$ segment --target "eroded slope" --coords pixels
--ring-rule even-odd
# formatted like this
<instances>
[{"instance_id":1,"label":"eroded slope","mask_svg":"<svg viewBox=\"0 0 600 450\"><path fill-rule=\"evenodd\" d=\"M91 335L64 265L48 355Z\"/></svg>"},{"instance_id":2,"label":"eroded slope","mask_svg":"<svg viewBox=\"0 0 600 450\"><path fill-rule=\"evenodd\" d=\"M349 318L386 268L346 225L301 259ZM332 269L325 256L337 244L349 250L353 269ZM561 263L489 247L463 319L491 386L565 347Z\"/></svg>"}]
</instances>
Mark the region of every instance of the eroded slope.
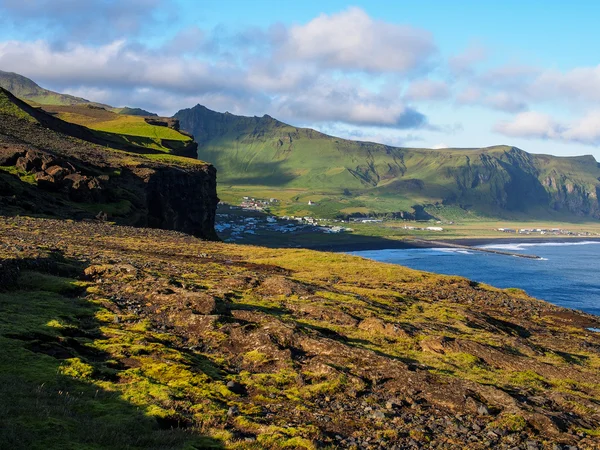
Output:
<instances>
[{"instance_id":1,"label":"eroded slope","mask_svg":"<svg viewBox=\"0 0 600 450\"><path fill-rule=\"evenodd\" d=\"M112 226L105 224L3 217L0 222L3 287L11 289L0 297L0 318L3 366L17 379L21 370L27 373L20 388L28 392L1 417L11 425L37 413L26 406L37 399L36 388L44 382L43 398L78 390L84 409L66 403L64 415L52 411L39 421L58 424L63 442L110 447L110 407L115 398L136 406L151 419L133 430L144 435L143 444L127 441L130 448L160 448L170 438L175 448L218 446L233 448L484 448L598 448L600 424L600 335L587 329L600 327L600 319L540 302L513 290L499 290L455 277L444 277L344 255L297 250L279 250L210 243L172 232ZM80 421L90 421L105 431L82 436L70 428ZM47 439L45 428L28 426L21 433ZM43 296L59 293L48 306ZM40 368L34 375L28 371L32 364ZM125 419L133 413L118 409ZM48 374L43 367L56 368ZM93 391L102 393L97 401Z\"/></svg>"}]
</instances>

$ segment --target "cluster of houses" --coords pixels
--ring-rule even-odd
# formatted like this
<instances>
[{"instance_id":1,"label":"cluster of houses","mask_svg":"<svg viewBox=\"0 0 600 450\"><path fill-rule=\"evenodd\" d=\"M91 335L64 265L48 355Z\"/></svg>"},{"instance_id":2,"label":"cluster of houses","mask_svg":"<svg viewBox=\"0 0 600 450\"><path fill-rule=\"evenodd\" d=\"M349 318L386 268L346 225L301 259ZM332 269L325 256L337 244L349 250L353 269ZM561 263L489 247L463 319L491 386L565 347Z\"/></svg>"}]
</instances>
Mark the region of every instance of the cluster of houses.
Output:
<instances>
[{"instance_id":1,"label":"cluster of houses","mask_svg":"<svg viewBox=\"0 0 600 450\"><path fill-rule=\"evenodd\" d=\"M244 196L241 205L242 208L257 211L263 211L271 205L279 203L279 200L275 198L271 198L267 200L262 200Z\"/></svg>"},{"instance_id":2,"label":"cluster of houses","mask_svg":"<svg viewBox=\"0 0 600 450\"><path fill-rule=\"evenodd\" d=\"M534 228L530 229L524 228L520 229L508 228L497 228L495 231L506 233L518 234L529 235L533 234L548 235L557 235L580 236L589 236L596 235L599 233L592 233L583 231L575 232L559 228L544 229L540 228Z\"/></svg>"},{"instance_id":3,"label":"cluster of houses","mask_svg":"<svg viewBox=\"0 0 600 450\"><path fill-rule=\"evenodd\" d=\"M424 227L406 226L402 227L407 230L424 231L429 231L440 232L445 231L443 227L434 226Z\"/></svg>"},{"instance_id":4,"label":"cluster of houses","mask_svg":"<svg viewBox=\"0 0 600 450\"><path fill-rule=\"evenodd\" d=\"M275 216L262 215L244 216L235 213L231 214L221 212L217 214L217 220L215 226L215 230L223 237L225 241L236 241L251 237L251 235L259 234L263 231L271 233L321 233L334 234L354 231L353 229L341 226L324 224L319 224L320 220L307 216L303 217L285 216L280 218ZM247 207L242 205L242 209L249 212L257 210L257 205L250 199ZM240 208L231 205L228 210L232 211Z\"/></svg>"},{"instance_id":5,"label":"cluster of houses","mask_svg":"<svg viewBox=\"0 0 600 450\"><path fill-rule=\"evenodd\" d=\"M379 223L383 222L383 219L363 218L352 218L349 220L353 222L368 223Z\"/></svg>"}]
</instances>

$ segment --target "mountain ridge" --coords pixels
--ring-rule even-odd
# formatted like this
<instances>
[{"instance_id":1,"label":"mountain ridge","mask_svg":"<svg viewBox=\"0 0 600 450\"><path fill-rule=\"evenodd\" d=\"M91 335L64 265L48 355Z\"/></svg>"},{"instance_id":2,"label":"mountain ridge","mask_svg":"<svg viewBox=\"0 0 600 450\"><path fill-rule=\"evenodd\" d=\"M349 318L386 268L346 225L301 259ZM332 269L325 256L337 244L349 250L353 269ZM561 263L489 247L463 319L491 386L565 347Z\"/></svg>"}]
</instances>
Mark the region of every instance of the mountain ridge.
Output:
<instances>
[{"instance_id":1,"label":"mountain ridge","mask_svg":"<svg viewBox=\"0 0 600 450\"><path fill-rule=\"evenodd\" d=\"M29 78L14 72L8 72L0 70L0 87L5 89L20 99L42 105L68 106L73 105L87 105L101 107L119 114L149 116L157 116L157 114L139 108L131 107L114 107L101 103L95 102L79 97L68 94L63 94L43 88Z\"/></svg>"},{"instance_id":2,"label":"mountain ridge","mask_svg":"<svg viewBox=\"0 0 600 450\"><path fill-rule=\"evenodd\" d=\"M221 170L221 184L236 186L267 186L274 189L300 189L306 191L303 201L310 197L321 196L333 214L362 210L367 213L386 213L408 210L432 204L455 206L487 215L522 214L533 212L538 215L561 214L600 218L598 195L600 191L600 167L592 155L565 157L528 153L513 146L496 146L466 149L461 148L431 149L396 147L370 142L347 140L306 128L294 127L267 115L250 117L216 112L200 105L175 113L183 129L193 134L199 143L198 157L213 161Z\"/></svg>"}]
</instances>

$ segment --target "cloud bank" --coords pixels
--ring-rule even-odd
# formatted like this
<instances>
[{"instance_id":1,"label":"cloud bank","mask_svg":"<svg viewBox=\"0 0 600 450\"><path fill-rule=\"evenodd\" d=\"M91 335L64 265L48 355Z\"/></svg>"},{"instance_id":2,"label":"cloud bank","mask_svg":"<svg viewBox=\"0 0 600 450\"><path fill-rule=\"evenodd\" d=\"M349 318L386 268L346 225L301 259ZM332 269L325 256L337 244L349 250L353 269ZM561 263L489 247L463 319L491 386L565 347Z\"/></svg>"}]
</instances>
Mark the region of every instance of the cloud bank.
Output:
<instances>
[{"instance_id":1,"label":"cloud bank","mask_svg":"<svg viewBox=\"0 0 600 450\"><path fill-rule=\"evenodd\" d=\"M364 9L353 7L331 14L321 14L302 23L230 30L223 26L207 30L196 25L172 26L159 37L154 34L161 24L180 24L176 9L166 0L0 0L0 26L47 30L45 37L31 31L32 38L0 41L0 69L20 73L49 88L116 106L137 106L166 115L198 103L217 110L249 115L262 115L266 113L289 122L325 128L337 123L356 128L361 134L390 136L394 130L412 130L413 139L420 131L451 135L469 124L437 122L428 116L436 113L438 105L475 114L482 110L494 115L487 125L493 132L506 136L599 146L600 65L559 70L516 63L493 64L493 51L476 43L453 55L444 55L429 30L372 18ZM567 109L578 117L568 122L555 120L546 110Z\"/></svg>"}]
</instances>

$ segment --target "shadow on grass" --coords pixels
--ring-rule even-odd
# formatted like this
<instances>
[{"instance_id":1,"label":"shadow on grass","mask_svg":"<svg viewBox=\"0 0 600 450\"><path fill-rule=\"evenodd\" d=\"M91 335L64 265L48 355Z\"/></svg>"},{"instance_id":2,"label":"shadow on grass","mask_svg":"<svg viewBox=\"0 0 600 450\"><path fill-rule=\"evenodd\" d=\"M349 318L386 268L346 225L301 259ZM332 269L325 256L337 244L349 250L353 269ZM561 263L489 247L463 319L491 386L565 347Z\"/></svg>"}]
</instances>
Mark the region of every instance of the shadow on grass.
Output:
<instances>
[{"instance_id":1,"label":"shadow on grass","mask_svg":"<svg viewBox=\"0 0 600 450\"><path fill-rule=\"evenodd\" d=\"M106 338L96 317L99 307L83 298L83 286L76 281L84 266L81 261L64 259L58 253L45 258L33 258L16 262L0 261L4 271L0 295L0 427L0 447L9 449L75 449L84 448L129 449L224 448L220 441L200 435L188 424L181 421L175 416L157 418L149 414L147 408L127 402L118 391L119 362L111 359L110 355L93 347L94 340Z\"/></svg>"}]
</instances>

